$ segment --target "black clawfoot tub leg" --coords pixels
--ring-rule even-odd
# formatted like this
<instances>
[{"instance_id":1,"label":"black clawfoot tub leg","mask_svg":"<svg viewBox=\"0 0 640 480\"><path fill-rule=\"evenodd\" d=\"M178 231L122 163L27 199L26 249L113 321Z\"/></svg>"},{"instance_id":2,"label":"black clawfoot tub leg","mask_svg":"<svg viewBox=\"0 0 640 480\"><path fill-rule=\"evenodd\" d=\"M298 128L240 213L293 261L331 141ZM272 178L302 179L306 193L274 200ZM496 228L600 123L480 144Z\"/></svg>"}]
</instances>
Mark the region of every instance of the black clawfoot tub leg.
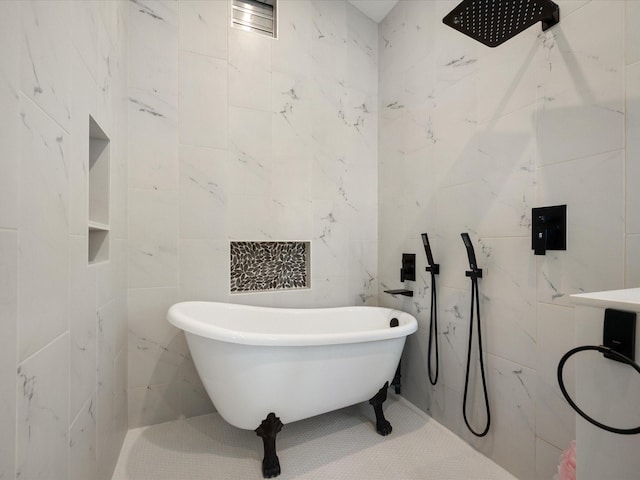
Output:
<instances>
[{"instance_id":1,"label":"black clawfoot tub leg","mask_svg":"<svg viewBox=\"0 0 640 480\"><path fill-rule=\"evenodd\" d=\"M390 382L386 382L384 386L380 389L376 395L369 400L369 403L373 406L376 417L376 430L380 435L385 436L391 433L392 427L390 423L386 419L383 414L382 405L387 398L387 390Z\"/></svg>"},{"instance_id":2,"label":"black clawfoot tub leg","mask_svg":"<svg viewBox=\"0 0 640 480\"><path fill-rule=\"evenodd\" d=\"M264 478L272 478L280 475L281 471L279 460L276 454L276 434L281 431L283 425L279 418L272 411L255 431L257 435L262 438L264 447L264 457L262 463L262 472Z\"/></svg>"}]
</instances>

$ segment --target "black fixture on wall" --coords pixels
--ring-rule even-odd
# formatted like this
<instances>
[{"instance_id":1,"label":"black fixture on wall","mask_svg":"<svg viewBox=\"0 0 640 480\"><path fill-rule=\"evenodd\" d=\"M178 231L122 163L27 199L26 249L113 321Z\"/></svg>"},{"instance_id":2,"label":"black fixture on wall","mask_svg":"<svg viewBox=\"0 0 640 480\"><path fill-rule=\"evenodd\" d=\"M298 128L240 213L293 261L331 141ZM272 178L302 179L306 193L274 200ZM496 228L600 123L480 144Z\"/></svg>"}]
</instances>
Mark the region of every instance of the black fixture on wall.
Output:
<instances>
[{"instance_id":1,"label":"black fixture on wall","mask_svg":"<svg viewBox=\"0 0 640 480\"><path fill-rule=\"evenodd\" d=\"M482 269L478 268L474 247L471 241L469 234L465 232L460 234L466 249L470 268L465 274L471 281L471 296L470 319L465 379L462 408L464 421L471 433L478 437L482 437L488 434L491 423L491 413L489 403L487 383L484 366L484 356L482 342L482 335L480 311L480 299L478 279L482 277ZM478 361L481 377L486 417L486 422L484 428L480 431L475 430L471 425L467 415L467 402L469 395L469 388L471 360L471 355L473 344L474 309L476 314L477 328L477 349Z\"/></svg>"},{"instance_id":2,"label":"black fixture on wall","mask_svg":"<svg viewBox=\"0 0 640 480\"><path fill-rule=\"evenodd\" d=\"M543 31L558 23L560 18L558 5L550 0L464 0L443 18L443 23L480 42L489 47L496 47L540 21Z\"/></svg>"},{"instance_id":3,"label":"black fixture on wall","mask_svg":"<svg viewBox=\"0 0 640 480\"><path fill-rule=\"evenodd\" d=\"M402 265L400 271L400 281L404 283L407 280L411 281L415 281L415 254L411 253L402 253ZM394 290L386 290L383 292L395 295L401 295L411 297L413 297L413 291L406 289L396 289Z\"/></svg>"},{"instance_id":4,"label":"black fixture on wall","mask_svg":"<svg viewBox=\"0 0 640 480\"><path fill-rule=\"evenodd\" d=\"M406 280L415 281L415 254L403 253L402 256L402 265L400 273L400 281L403 282Z\"/></svg>"},{"instance_id":5,"label":"black fixture on wall","mask_svg":"<svg viewBox=\"0 0 640 480\"><path fill-rule=\"evenodd\" d=\"M573 348L563 355L557 367L557 380L562 394L571 407L585 420L595 426L611 433L622 435L635 435L640 434L640 426L633 428L622 428L609 426L598 421L582 410L570 396L564 383L563 374L564 365L569 358L578 353L586 351L597 351L603 354L605 358L625 364L640 374L640 366L635 361L636 319L637 313L607 308L604 313L603 332L603 345L584 345Z\"/></svg>"},{"instance_id":6,"label":"black fixture on wall","mask_svg":"<svg viewBox=\"0 0 640 480\"><path fill-rule=\"evenodd\" d=\"M556 206L532 208L532 247L535 255L545 255L547 250L567 250L567 244L566 238L567 234L567 205L558 205Z\"/></svg>"},{"instance_id":7,"label":"black fixture on wall","mask_svg":"<svg viewBox=\"0 0 640 480\"><path fill-rule=\"evenodd\" d=\"M436 277L439 273L440 265L434 262L434 260L427 233L422 233L421 236L427 259L428 265L425 270L430 273L431 281L431 294L430 311L429 336L427 354L427 369L429 380L432 385L436 385L438 380L439 372L438 326L437 315L437 286ZM435 372L432 368L432 358L435 363ZM435 356L432 356L432 345Z\"/></svg>"}]
</instances>

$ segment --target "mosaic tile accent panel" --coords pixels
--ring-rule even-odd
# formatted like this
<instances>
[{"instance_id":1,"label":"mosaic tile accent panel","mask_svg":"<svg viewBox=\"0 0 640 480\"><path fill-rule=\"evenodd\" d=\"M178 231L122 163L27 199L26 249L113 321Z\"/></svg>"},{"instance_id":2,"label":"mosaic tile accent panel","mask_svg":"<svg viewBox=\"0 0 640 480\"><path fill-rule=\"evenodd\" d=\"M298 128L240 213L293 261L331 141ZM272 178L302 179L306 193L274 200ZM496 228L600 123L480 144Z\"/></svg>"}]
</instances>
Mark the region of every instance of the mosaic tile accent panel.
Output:
<instances>
[{"instance_id":1,"label":"mosaic tile accent panel","mask_svg":"<svg viewBox=\"0 0 640 480\"><path fill-rule=\"evenodd\" d=\"M230 288L232 293L300 289L309 287L308 263L310 242L246 242L231 242L230 255Z\"/></svg>"}]
</instances>

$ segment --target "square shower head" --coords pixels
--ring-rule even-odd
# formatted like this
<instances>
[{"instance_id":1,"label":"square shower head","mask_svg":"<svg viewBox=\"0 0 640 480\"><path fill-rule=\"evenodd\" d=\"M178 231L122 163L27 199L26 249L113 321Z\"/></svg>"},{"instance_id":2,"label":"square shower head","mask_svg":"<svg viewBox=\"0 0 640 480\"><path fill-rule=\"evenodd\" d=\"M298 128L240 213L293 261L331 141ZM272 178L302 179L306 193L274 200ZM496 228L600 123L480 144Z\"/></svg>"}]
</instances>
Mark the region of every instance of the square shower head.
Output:
<instances>
[{"instance_id":1,"label":"square shower head","mask_svg":"<svg viewBox=\"0 0 640 480\"><path fill-rule=\"evenodd\" d=\"M490 47L496 47L536 23L542 21L544 31L559 22L559 6L550 0L464 0L443 18L443 23L480 42Z\"/></svg>"}]
</instances>

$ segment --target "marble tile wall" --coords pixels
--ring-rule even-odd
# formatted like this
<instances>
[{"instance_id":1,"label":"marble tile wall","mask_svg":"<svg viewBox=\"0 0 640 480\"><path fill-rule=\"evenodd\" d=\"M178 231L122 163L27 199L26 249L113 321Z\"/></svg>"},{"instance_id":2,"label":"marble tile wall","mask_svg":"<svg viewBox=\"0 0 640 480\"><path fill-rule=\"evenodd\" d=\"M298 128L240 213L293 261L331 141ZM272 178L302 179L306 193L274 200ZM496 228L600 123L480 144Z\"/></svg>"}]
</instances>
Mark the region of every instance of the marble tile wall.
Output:
<instances>
[{"instance_id":1,"label":"marble tile wall","mask_svg":"<svg viewBox=\"0 0 640 480\"><path fill-rule=\"evenodd\" d=\"M2 479L110 479L123 440L127 422L125 379L126 288L126 176L126 63L128 5L124 2L7 1L0 2L0 223L0 473ZM89 114L97 121L111 138L111 243L111 262L88 267L87 214L88 210Z\"/></svg>"},{"instance_id":2,"label":"marble tile wall","mask_svg":"<svg viewBox=\"0 0 640 480\"><path fill-rule=\"evenodd\" d=\"M397 272L402 252L417 252L418 272L414 298L394 298L380 293L380 304L406 309L417 315L421 329L407 341L404 395L521 479L549 479L555 473L559 454L575 436L574 414L561 397L554 371L561 355L574 345L574 321L570 293L640 286L640 228L637 187L640 170L640 90L640 46L635 25L640 21L638 1L560 0L561 24L542 34L539 24L492 50L443 25L440 20L459 2L454 0L431 2L401 0L379 26L379 290L398 287ZM467 261L459 233L470 232L484 276L480 282L486 362L493 423L489 436L479 440L469 434L461 418L470 294L469 280L464 276ZM567 203L569 215L568 250L535 257L530 249L531 207ZM427 383L426 360L431 281L422 270L426 263L419 234L428 231L436 260L440 263L439 300L441 379L434 389ZM481 406L472 411L479 425L484 417Z\"/></svg>"},{"instance_id":3,"label":"marble tile wall","mask_svg":"<svg viewBox=\"0 0 640 480\"><path fill-rule=\"evenodd\" d=\"M378 30L376 24L343 0L280 0L278 9L279 35L277 40L229 27L229 1L160 1L134 0L130 2L129 95L129 120L132 134L129 138L129 335L129 426L135 427L208 412L213 408L198 378L183 335L166 322L167 307L180 300L210 300L262 305L301 307L373 304L377 303L378 188L377 136L378 128ZM311 241L311 290L230 295L230 241Z\"/></svg>"}]
</instances>

